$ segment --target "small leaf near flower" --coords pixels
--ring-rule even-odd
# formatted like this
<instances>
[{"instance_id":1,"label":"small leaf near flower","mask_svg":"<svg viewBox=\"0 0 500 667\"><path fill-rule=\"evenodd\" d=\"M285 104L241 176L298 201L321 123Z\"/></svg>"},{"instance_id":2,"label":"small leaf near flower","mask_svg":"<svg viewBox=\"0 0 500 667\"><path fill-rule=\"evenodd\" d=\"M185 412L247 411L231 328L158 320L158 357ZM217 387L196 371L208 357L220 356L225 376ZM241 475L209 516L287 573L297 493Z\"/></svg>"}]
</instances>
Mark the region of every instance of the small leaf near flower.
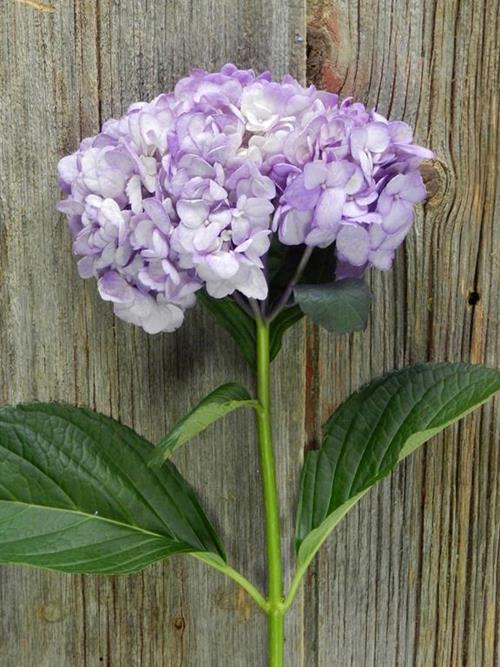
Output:
<instances>
[{"instance_id":1,"label":"small leaf near flower","mask_svg":"<svg viewBox=\"0 0 500 667\"><path fill-rule=\"evenodd\" d=\"M318 285L299 285L295 287L294 292L295 298L302 311L317 324L330 331L341 333L347 333L364 329L367 325L372 297L371 292L363 280L355 278L348 278L331 283Z\"/></svg>"},{"instance_id":2,"label":"small leaf near flower","mask_svg":"<svg viewBox=\"0 0 500 667\"><path fill-rule=\"evenodd\" d=\"M282 345L284 333L297 322L301 320L304 315L300 308L297 305L283 309L271 322L270 327L270 357L271 361L276 357L280 350Z\"/></svg>"},{"instance_id":3,"label":"small leaf near flower","mask_svg":"<svg viewBox=\"0 0 500 667\"><path fill-rule=\"evenodd\" d=\"M232 299L228 297L221 299L217 299L210 296L203 290L199 292L198 297L204 306L221 326L227 331L236 342L245 359L254 370L256 367L256 341L255 320L251 317Z\"/></svg>"},{"instance_id":4,"label":"small leaf near flower","mask_svg":"<svg viewBox=\"0 0 500 667\"><path fill-rule=\"evenodd\" d=\"M206 292L201 291L198 298L221 326L228 332L235 341L252 369L256 370L256 333L255 320L251 317L231 298L219 299L212 298ZM270 360L273 361L281 349L285 331L302 318L303 314L299 307L295 306L284 309L274 318L270 325Z\"/></svg>"},{"instance_id":5,"label":"small leaf near flower","mask_svg":"<svg viewBox=\"0 0 500 667\"><path fill-rule=\"evenodd\" d=\"M257 409L259 405L258 401L253 399L245 388L236 383L228 383L219 387L206 396L197 406L178 422L166 437L159 442L151 459L151 465L160 465L179 447L203 431L211 424L237 409L244 407L251 407Z\"/></svg>"}]
</instances>

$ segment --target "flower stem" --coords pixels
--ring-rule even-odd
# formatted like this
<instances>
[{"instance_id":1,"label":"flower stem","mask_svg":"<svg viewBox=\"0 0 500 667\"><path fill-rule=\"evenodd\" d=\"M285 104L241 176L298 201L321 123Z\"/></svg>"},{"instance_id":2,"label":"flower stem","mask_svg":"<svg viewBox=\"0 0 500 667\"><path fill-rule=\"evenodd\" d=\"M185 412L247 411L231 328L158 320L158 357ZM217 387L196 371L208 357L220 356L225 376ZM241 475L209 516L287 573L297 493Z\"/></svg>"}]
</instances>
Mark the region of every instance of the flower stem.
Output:
<instances>
[{"instance_id":1,"label":"flower stem","mask_svg":"<svg viewBox=\"0 0 500 667\"><path fill-rule=\"evenodd\" d=\"M262 409L257 412L257 418L262 485L265 513L265 525L268 583L267 615L268 619L268 667L284 667L284 616L279 506L272 439L270 403L270 365L269 342L269 325L260 318L256 320L257 342L257 396Z\"/></svg>"}]
</instances>

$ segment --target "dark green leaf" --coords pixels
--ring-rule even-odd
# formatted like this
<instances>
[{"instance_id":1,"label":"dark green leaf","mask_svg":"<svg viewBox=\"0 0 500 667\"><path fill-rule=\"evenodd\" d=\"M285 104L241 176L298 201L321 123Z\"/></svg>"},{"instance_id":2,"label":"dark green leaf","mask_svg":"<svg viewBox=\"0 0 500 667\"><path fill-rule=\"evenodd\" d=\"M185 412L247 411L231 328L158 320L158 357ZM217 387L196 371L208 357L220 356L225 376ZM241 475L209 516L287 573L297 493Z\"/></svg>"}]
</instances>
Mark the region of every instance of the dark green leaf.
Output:
<instances>
[{"instance_id":1,"label":"dark green leaf","mask_svg":"<svg viewBox=\"0 0 500 667\"><path fill-rule=\"evenodd\" d=\"M292 307L289 307L280 312L272 321L270 325L270 355L271 361L276 357L280 350L282 345L283 336L287 329L297 322L303 317L303 313L297 305Z\"/></svg>"},{"instance_id":2,"label":"dark green leaf","mask_svg":"<svg viewBox=\"0 0 500 667\"><path fill-rule=\"evenodd\" d=\"M299 281L299 284L320 284L333 282L335 278L336 262L335 245L333 244L325 248L315 248L312 253L311 257Z\"/></svg>"},{"instance_id":3,"label":"dark green leaf","mask_svg":"<svg viewBox=\"0 0 500 667\"><path fill-rule=\"evenodd\" d=\"M234 339L238 344L246 360L255 371L256 365L256 332L255 321L236 302L229 298L217 299L211 297L203 291L198 294L202 303ZM276 357L281 348L283 336L287 329L302 318L303 314L298 307L289 307L281 312L270 324L270 355L271 361Z\"/></svg>"},{"instance_id":4,"label":"dark green leaf","mask_svg":"<svg viewBox=\"0 0 500 667\"><path fill-rule=\"evenodd\" d=\"M317 324L330 331L334 331L338 333L347 333L364 329L367 324L372 296L370 290L361 279L350 278L331 283L327 283L319 285L307 284L296 286L294 290L295 299L303 312Z\"/></svg>"},{"instance_id":5,"label":"dark green leaf","mask_svg":"<svg viewBox=\"0 0 500 667\"><path fill-rule=\"evenodd\" d=\"M294 246L288 246L281 244L276 236L274 235L268 257L269 291L269 309L271 312L288 285L292 280L302 257L306 249L306 245ZM315 248L298 283L316 284L333 282L335 275L336 261L334 244L325 249Z\"/></svg>"},{"instance_id":6,"label":"dark green leaf","mask_svg":"<svg viewBox=\"0 0 500 667\"><path fill-rule=\"evenodd\" d=\"M140 570L153 562L175 553L211 552L225 558L222 546L192 490L172 464L168 463L159 470L151 470L147 464L154 447L131 430L109 418L84 409L64 405L40 404L0 408L0 562L27 564L66 572L112 574L123 574Z\"/></svg>"},{"instance_id":7,"label":"dark green leaf","mask_svg":"<svg viewBox=\"0 0 500 667\"><path fill-rule=\"evenodd\" d=\"M299 572L305 569L322 543L351 506L378 481L387 475L397 463L430 438L483 403L500 389L500 372L480 366L442 363L418 365L394 372L372 382L350 397L334 414L325 425L325 434L321 449L309 453L304 464L297 521L296 539Z\"/></svg>"},{"instance_id":8,"label":"dark green leaf","mask_svg":"<svg viewBox=\"0 0 500 667\"><path fill-rule=\"evenodd\" d=\"M159 442L151 458L151 464L161 465L177 448L207 428L209 425L233 411L242 407L248 407L259 408L258 400L253 400L247 390L239 384L229 383L219 387L205 397L197 406L178 422L166 437Z\"/></svg>"},{"instance_id":9,"label":"dark green leaf","mask_svg":"<svg viewBox=\"0 0 500 667\"><path fill-rule=\"evenodd\" d=\"M216 320L233 338L237 343L245 358L252 368L256 368L256 329L254 319L243 310L235 301L228 297L220 299L211 297L203 290L197 293L198 298L207 310L213 315Z\"/></svg>"}]
</instances>

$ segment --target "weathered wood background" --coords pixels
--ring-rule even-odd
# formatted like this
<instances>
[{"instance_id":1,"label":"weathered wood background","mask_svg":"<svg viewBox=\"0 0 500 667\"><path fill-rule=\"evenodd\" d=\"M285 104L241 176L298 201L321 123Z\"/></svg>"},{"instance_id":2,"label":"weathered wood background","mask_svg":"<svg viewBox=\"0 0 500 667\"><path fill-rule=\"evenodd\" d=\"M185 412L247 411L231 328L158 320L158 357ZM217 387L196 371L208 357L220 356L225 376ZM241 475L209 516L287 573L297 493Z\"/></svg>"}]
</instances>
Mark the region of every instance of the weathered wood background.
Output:
<instances>
[{"instance_id":1,"label":"weathered wood background","mask_svg":"<svg viewBox=\"0 0 500 667\"><path fill-rule=\"evenodd\" d=\"M494 220L498 142L498 4L497 0L309 0L235 0L0 0L0 402L59 398L112 414L154 440L208 390L229 379L252 382L232 342L198 310L177 334L151 337L114 319L109 305L99 300L94 284L78 279L64 223L53 211L57 199L56 164L59 157L75 148L80 137L96 132L102 119L122 113L131 101L155 96L195 65L213 69L228 61L281 74L289 72L308 80L346 95L352 95L414 125L419 140L435 149L439 159L425 170L431 196L391 274L371 276L377 304L368 332L338 339L304 326L288 337L285 350L275 368L274 397L279 416L276 428L284 533L291 538L298 474L305 445L318 438L321 421L349 392L374 375L415 360L467 360L499 365L499 226ZM358 505L324 548L288 621L287 662L288 667L377 666L497 667L500 659L498 593L499 525L499 422L492 403L416 455ZM179 557L130 578L86 578L11 567L0 569L0 664L4 667L164 667L258 667L265 664L264 620L231 583L188 558ZM225 540L234 564L263 585L264 565L258 473L251 416L232 416L178 454L175 460L200 493ZM294 561L288 547L285 568L289 577Z\"/></svg>"}]
</instances>

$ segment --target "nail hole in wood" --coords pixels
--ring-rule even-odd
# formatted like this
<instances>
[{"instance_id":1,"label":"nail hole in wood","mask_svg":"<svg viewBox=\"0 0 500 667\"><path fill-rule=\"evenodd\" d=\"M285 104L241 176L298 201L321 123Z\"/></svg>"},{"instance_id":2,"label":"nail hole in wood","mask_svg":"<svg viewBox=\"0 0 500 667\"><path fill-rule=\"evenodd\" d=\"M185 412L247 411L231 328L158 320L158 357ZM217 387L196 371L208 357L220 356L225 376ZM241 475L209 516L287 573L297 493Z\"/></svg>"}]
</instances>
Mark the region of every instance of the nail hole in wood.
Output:
<instances>
[{"instance_id":1,"label":"nail hole in wood","mask_svg":"<svg viewBox=\"0 0 500 667\"><path fill-rule=\"evenodd\" d=\"M468 301L469 305L473 306L477 304L480 300L480 296L478 292L472 290L469 294Z\"/></svg>"}]
</instances>

